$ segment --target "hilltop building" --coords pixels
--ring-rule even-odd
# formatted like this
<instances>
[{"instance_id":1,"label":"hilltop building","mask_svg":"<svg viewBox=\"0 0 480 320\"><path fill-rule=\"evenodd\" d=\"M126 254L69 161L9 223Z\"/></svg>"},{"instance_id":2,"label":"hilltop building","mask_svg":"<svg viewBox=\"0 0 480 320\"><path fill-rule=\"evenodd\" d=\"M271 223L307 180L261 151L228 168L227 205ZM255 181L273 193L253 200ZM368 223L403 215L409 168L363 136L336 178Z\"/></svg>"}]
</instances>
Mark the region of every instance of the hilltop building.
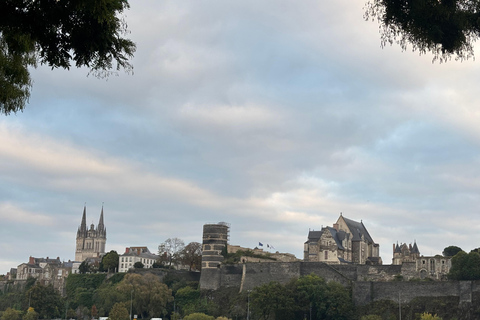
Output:
<instances>
[{"instance_id":1,"label":"hilltop building","mask_svg":"<svg viewBox=\"0 0 480 320\"><path fill-rule=\"evenodd\" d=\"M32 277L35 278L44 285L52 284L54 288L64 295L65 282L68 275L72 272L72 268L75 263L70 261L66 262L62 262L58 256L56 259L46 258L37 258L30 256L28 262L20 264L17 268L16 273L16 280L25 280Z\"/></svg>"},{"instance_id":2,"label":"hilltop building","mask_svg":"<svg viewBox=\"0 0 480 320\"><path fill-rule=\"evenodd\" d=\"M99 222L96 229L93 223L91 224L90 229L87 229L86 220L86 207L84 207L82 219L81 224L77 231L76 244L75 261L79 261L81 262L88 258L98 258L105 253L106 237L106 229L104 223L103 205L102 207Z\"/></svg>"},{"instance_id":3,"label":"hilltop building","mask_svg":"<svg viewBox=\"0 0 480 320\"><path fill-rule=\"evenodd\" d=\"M407 245L406 243L393 245L393 252L392 265L407 265L409 264L413 265L416 273L420 279L428 278L438 280L446 280L451 267L451 258L439 255L433 256L424 256L420 254L416 241L412 244Z\"/></svg>"},{"instance_id":4,"label":"hilltop building","mask_svg":"<svg viewBox=\"0 0 480 320\"><path fill-rule=\"evenodd\" d=\"M332 227L324 227L319 231L309 231L308 238L304 245L304 261L309 262L324 262L330 264L350 264L348 263L360 264L381 265L382 261L379 255L379 244L375 243L363 223L354 221L346 218L341 214L337 221Z\"/></svg>"},{"instance_id":5,"label":"hilltop building","mask_svg":"<svg viewBox=\"0 0 480 320\"><path fill-rule=\"evenodd\" d=\"M412 245L412 244L407 245L406 243L400 244L393 244L393 253L392 264L395 265L400 265L404 263L405 262L414 262L420 257L420 253L417 245L415 240L413 246Z\"/></svg>"},{"instance_id":6,"label":"hilltop building","mask_svg":"<svg viewBox=\"0 0 480 320\"><path fill-rule=\"evenodd\" d=\"M153 264L160 258L158 255L152 254L146 246L140 247L127 247L124 254L119 255L119 272L127 272L129 269L134 268L134 264L137 262L141 262L144 266L144 268L152 268Z\"/></svg>"}]
</instances>

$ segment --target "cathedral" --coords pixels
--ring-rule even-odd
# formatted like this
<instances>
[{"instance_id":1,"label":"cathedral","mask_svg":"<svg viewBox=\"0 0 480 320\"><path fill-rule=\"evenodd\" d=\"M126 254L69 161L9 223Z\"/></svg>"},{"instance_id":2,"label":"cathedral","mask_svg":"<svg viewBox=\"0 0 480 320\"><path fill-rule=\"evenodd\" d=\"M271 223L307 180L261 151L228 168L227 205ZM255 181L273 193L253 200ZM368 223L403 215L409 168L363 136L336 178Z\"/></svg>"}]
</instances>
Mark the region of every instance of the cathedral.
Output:
<instances>
[{"instance_id":1,"label":"cathedral","mask_svg":"<svg viewBox=\"0 0 480 320\"><path fill-rule=\"evenodd\" d=\"M103 205L97 229L92 222L89 229L87 229L86 220L86 207L84 207L83 213L82 220L77 232L76 243L75 261L83 262L86 258L94 258L99 257L105 253L106 237L106 229L104 225Z\"/></svg>"}]
</instances>

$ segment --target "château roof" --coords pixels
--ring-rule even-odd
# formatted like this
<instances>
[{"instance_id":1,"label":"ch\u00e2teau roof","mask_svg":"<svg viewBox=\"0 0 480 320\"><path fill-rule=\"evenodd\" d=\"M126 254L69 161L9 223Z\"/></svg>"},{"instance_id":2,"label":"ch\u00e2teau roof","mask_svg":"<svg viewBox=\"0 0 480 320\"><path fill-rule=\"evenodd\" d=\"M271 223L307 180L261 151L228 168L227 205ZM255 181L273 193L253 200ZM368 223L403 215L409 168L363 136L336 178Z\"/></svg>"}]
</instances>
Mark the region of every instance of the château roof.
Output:
<instances>
[{"instance_id":1,"label":"ch\u00e2teau roof","mask_svg":"<svg viewBox=\"0 0 480 320\"><path fill-rule=\"evenodd\" d=\"M417 246L416 241L415 241L411 251L411 253L416 253L420 254L419 250Z\"/></svg>"},{"instance_id":2,"label":"ch\u00e2teau roof","mask_svg":"<svg viewBox=\"0 0 480 320\"><path fill-rule=\"evenodd\" d=\"M363 222L357 222L342 216L349 229L353 236L352 241L360 241L362 237L362 236L370 243L374 243L374 242L367 230L363 224Z\"/></svg>"}]
</instances>

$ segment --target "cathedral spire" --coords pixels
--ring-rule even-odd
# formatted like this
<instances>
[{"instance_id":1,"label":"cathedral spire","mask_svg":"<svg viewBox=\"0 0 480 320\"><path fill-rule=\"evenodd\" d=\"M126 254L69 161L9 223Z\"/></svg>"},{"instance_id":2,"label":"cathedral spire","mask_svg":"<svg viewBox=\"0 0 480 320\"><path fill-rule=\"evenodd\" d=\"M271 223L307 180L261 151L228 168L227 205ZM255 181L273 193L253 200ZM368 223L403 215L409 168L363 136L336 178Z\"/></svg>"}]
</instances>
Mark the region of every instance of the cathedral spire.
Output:
<instances>
[{"instance_id":1,"label":"cathedral spire","mask_svg":"<svg viewBox=\"0 0 480 320\"><path fill-rule=\"evenodd\" d=\"M104 223L104 217L103 206L103 202L102 204L101 214L100 216L98 225L97 230L99 234L100 235L104 237L106 236L106 229Z\"/></svg>"},{"instance_id":2,"label":"cathedral spire","mask_svg":"<svg viewBox=\"0 0 480 320\"><path fill-rule=\"evenodd\" d=\"M87 231L86 220L86 205L85 203L84 207L82 219L81 224L79 228L77 233L77 237L79 237L85 235Z\"/></svg>"}]
</instances>

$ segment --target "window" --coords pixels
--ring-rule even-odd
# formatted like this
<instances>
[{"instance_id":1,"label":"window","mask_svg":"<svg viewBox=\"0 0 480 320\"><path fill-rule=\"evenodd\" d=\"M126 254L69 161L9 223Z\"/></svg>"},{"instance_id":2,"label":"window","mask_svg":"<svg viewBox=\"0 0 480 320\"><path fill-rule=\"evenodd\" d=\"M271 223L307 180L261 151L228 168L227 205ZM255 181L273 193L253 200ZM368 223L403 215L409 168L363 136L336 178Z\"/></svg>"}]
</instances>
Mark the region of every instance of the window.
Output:
<instances>
[{"instance_id":1,"label":"window","mask_svg":"<svg viewBox=\"0 0 480 320\"><path fill-rule=\"evenodd\" d=\"M325 260L328 260L328 251L324 251L324 256Z\"/></svg>"}]
</instances>

